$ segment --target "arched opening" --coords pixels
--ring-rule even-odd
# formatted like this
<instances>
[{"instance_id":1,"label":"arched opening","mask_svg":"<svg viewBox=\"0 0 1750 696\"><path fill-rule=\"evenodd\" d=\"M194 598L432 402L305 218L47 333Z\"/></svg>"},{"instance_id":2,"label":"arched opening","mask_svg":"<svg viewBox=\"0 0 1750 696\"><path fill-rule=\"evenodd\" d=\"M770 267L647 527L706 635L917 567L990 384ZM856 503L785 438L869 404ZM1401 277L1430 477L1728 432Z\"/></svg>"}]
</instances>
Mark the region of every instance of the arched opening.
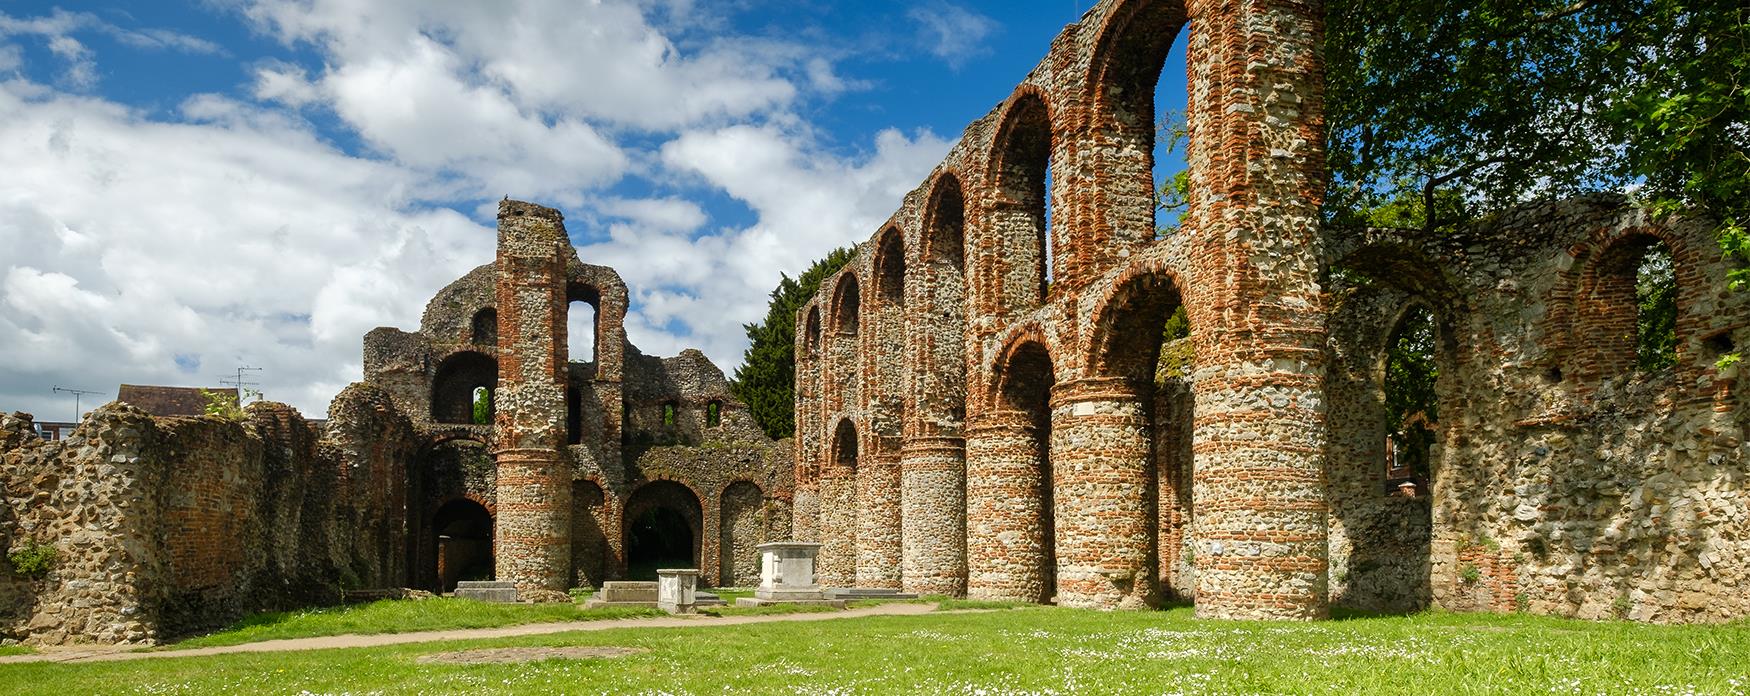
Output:
<instances>
[{"instance_id":1,"label":"arched opening","mask_svg":"<svg viewBox=\"0 0 1750 696\"><path fill-rule=\"evenodd\" d=\"M1114 238L1099 243L1120 247L1144 242L1173 231L1191 204L1189 175L1185 173L1188 147L1196 134L1185 114L1214 103L1218 74L1202 77L1204 82L1193 91L1186 56L1191 40L1185 3L1168 0L1133 0L1115 3L1102 28L1092 61L1089 84L1105 136L1113 141L1107 152L1109 170L1117 174L1107 180L1112 190L1107 199L1118 203L1105 214Z\"/></svg>"},{"instance_id":2,"label":"arched opening","mask_svg":"<svg viewBox=\"0 0 1750 696\"><path fill-rule=\"evenodd\" d=\"M928 312L921 318L925 328L921 337L926 351L917 401L924 408L923 421L945 427L942 434L956 435L965 418L965 345L967 297L964 260L965 200L959 179L950 172L939 177L933 190L924 219L924 261L929 280Z\"/></svg>"},{"instance_id":3,"label":"arched opening","mask_svg":"<svg viewBox=\"0 0 1750 696\"><path fill-rule=\"evenodd\" d=\"M471 404L472 423L476 425L491 425L494 414L492 392L485 387L477 387L473 390Z\"/></svg>"},{"instance_id":4,"label":"arched opening","mask_svg":"<svg viewBox=\"0 0 1750 696\"><path fill-rule=\"evenodd\" d=\"M1387 484L1407 497L1425 495L1432 470L1432 452L1439 415L1435 389L1439 371L1435 353L1437 332L1434 316L1426 307L1418 303L1406 309L1387 340L1383 386L1387 439L1385 446Z\"/></svg>"},{"instance_id":5,"label":"arched opening","mask_svg":"<svg viewBox=\"0 0 1750 696\"><path fill-rule=\"evenodd\" d=\"M486 307L476 312L471 321L470 328L470 342L477 345L488 346L495 346L497 341L497 317L495 309L491 307Z\"/></svg>"},{"instance_id":6,"label":"arched opening","mask_svg":"<svg viewBox=\"0 0 1750 696\"><path fill-rule=\"evenodd\" d=\"M722 403L716 400L712 400L706 404L706 427L711 428L719 428L722 424Z\"/></svg>"},{"instance_id":7,"label":"arched opening","mask_svg":"<svg viewBox=\"0 0 1750 696\"><path fill-rule=\"evenodd\" d=\"M1006 314L1024 313L1042 304L1046 294L1048 278L1054 277L1051 267L1052 236L1048 225L1052 135L1049 111L1042 97L1030 92L1020 94L1012 100L997 133L992 155L993 187L996 193L990 213L990 230L997 237L999 254L994 260L1000 309Z\"/></svg>"},{"instance_id":8,"label":"arched opening","mask_svg":"<svg viewBox=\"0 0 1750 696\"><path fill-rule=\"evenodd\" d=\"M821 338L821 324L819 306L810 306L806 319L804 336L805 344L805 355L812 358L818 356Z\"/></svg>"},{"instance_id":9,"label":"arched opening","mask_svg":"<svg viewBox=\"0 0 1750 696\"><path fill-rule=\"evenodd\" d=\"M1676 322L1678 288L1675 261L1668 245L1650 234L1625 236L1600 253L1590 269L1588 283L1579 297L1580 323L1576 344L1581 354L1580 369L1595 379L1607 379L1639 372L1656 372L1675 365L1678 357Z\"/></svg>"},{"instance_id":10,"label":"arched opening","mask_svg":"<svg viewBox=\"0 0 1750 696\"><path fill-rule=\"evenodd\" d=\"M747 481L737 481L726 488L722 494L720 534L720 585L728 587L746 587L759 583L760 573L757 545L766 541L763 508L763 495L757 485Z\"/></svg>"},{"instance_id":11,"label":"arched opening","mask_svg":"<svg viewBox=\"0 0 1750 696\"><path fill-rule=\"evenodd\" d=\"M1037 602L1052 603L1057 595L1057 539L1055 519L1054 475L1051 458L1052 426L1050 396L1055 383L1055 375L1051 358L1045 346L1030 340L1012 350L999 375L999 398L1002 409L1024 414L1031 446L1027 451L1032 463L1015 483L1020 494L1037 502L1030 520L1021 520L1020 532L1036 539L1038 552L1033 559L1037 565L1038 591Z\"/></svg>"},{"instance_id":12,"label":"arched opening","mask_svg":"<svg viewBox=\"0 0 1750 696\"><path fill-rule=\"evenodd\" d=\"M1190 175L1187 158L1189 127L1187 116L1188 94L1188 78L1186 54L1190 30L1187 24L1172 42L1154 87L1152 158L1152 189L1155 194L1154 220L1156 237L1164 237L1176 232L1190 203Z\"/></svg>"},{"instance_id":13,"label":"arched opening","mask_svg":"<svg viewBox=\"0 0 1750 696\"><path fill-rule=\"evenodd\" d=\"M873 356L875 379L870 401L871 411L869 425L877 439L873 444L877 447L897 446L897 442L902 433L906 400L904 396L904 357L908 344L905 299L906 252L902 233L896 227L888 227L878 236L873 264L873 302L866 309L870 316L869 326L875 346Z\"/></svg>"},{"instance_id":14,"label":"arched opening","mask_svg":"<svg viewBox=\"0 0 1750 696\"><path fill-rule=\"evenodd\" d=\"M702 533L702 512L698 497L687 486L671 481L655 481L641 487L627 500L625 530L628 576L632 580L656 580L656 570L663 568L699 568Z\"/></svg>"},{"instance_id":15,"label":"arched opening","mask_svg":"<svg viewBox=\"0 0 1750 696\"><path fill-rule=\"evenodd\" d=\"M597 350L596 340L599 328L598 317L601 299L599 291L593 287L574 282L567 285L567 353L569 362L595 362Z\"/></svg>"},{"instance_id":16,"label":"arched opening","mask_svg":"<svg viewBox=\"0 0 1750 696\"><path fill-rule=\"evenodd\" d=\"M434 422L454 424L476 424L476 398L483 393L486 405L485 422L490 424L493 413L491 401L498 379L498 368L496 360L479 352L466 351L453 354L440 363L434 375L431 400L431 417Z\"/></svg>"},{"instance_id":17,"label":"arched opening","mask_svg":"<svg viewBox=\"0 0 1750 696\"><path fill-rule=\"evenodd\" d=\"M1193 592L1194 573L1190 554L1192 509L1195 353L1188 314L1173 276L1156 272L1136 276L1120 284L1097 319L1094 363L1100 376L1124 378L1133 385L1147 427L1145 432L1148 461L1146 468L1154 538L1152 544L1160 587L1168 598L1189 596Z\"/></svg>"},{"instance_id":18,"label":"arched opening","mask_svg":"<svg viewBox=\"0 0 1750 696\"><path fill-rule=\"evenodd\" d=\"M673 401L668 401L661 404L661 418L662 426L666 428L675 428L678 424L678 403Z\"/></svg>"},{"instance_id":19,"label":"arched opening","mask_svg":"<svg viewBox=\"0 0 1750 696\"><path fill-rule=\"evenodd\" d=\"M861 300L858 280L854 274L845 273L841 278L835 291L831 316L835 333L847 336L855 336L859 330Z\"/></svg>"},{"instance_id":20,"label":"arched opening","mask_svg":"<svg viewBox=\"0 0 1750 696\"><path fill-rule=\"evenodd\" d=\"M493 580L495 570L493 554L493 517L482 504L468 499L456 499L443 504L434 515L431 527L433 534L432 542L435 546L436 574L440 591L445 592L453 591L460 580Z\"/></svg>"}]
</instances>

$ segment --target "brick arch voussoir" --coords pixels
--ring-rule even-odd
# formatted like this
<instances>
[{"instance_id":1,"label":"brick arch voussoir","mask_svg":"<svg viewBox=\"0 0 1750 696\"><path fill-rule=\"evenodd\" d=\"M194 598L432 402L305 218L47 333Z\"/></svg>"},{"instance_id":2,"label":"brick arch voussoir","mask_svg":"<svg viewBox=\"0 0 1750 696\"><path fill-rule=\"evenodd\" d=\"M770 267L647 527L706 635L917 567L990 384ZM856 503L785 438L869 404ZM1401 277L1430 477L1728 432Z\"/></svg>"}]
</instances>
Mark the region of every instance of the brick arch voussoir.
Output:
<instances>
[{"instance_id":1,"label":"brick arch voussoir","mask_svg":"<svg viewBox=\"0 0 1750 696\"><path fill-rule=\"evenodd\" d=\"M1068 128L1061 124L1062 116L1051 94L1041 86L1031 83L1022 83L1016 87L999 108L996 120L997 127L991 130L991 138L982 148L985 167L983 185L991 195L981 197L993 205L1002 205L998 199L1001 189L1002 163L1005 156L1001 146L1009 140L1019 120L1017 110L1024 107L1028 99L1036 99L1044 106L1048 135L1054 143ZM963 187L967 182L962 178Z\"/></svg>"},{"instance_id":2,"label":"brick arch voussoir","mask_svg":"<svg viewBox=\"0 0 1750 696\"><path fill-rule=\"evenodd\" d=\"M1087 365L1090 376L1116 376L1110 364L1111 346L1121 320L1145 285L1153 280L1164 280L1183 306L1192 323L1192 332L1197 332L1202 316L1201 297L1195 297L1185 281L1185 271L1162 255L1153 255L1130 263L1101 293L1090 316L1086 353L1082 355L1083 365Z\"/></svg>"},{"instance_id":3,"label":"brick arch voussoir","mask_svg":"<svg viewBox=\"0 0 1750 696\"><path fill-rule=\"evenodd\" d=\"M1002 402L1001 392L1003 385L1003 377L1016 352L1026 345L1035 343L1044 347L1051 360L1054 380L1060 383L1066 381L1067 375L1062 362L1062 352L1049 331L1038 321L1028 321L1011 327L998 335L998 345L1002 346L994 358L982 366L986 373L983 387L978 394L980 411L1000 410Z\"/></svg>"},{"instance_id":4,"label":"brick arch voussoir","mask_svg":"<svg viewBox=\"0 0 1750 696\"><path fill-rule=\"evenodd\" d=\"M855 261L840 272L834 281L830 305L824 317L823 333L841 333L847 321L860 321L860 317L854 316L849 317L845 316L846 305L849 300L847 293L857 293L855 300L860 314L865 299L861 296L864 285L858 276ZM857 331L861 331L860 323Z\"/></svg>"}]
</instances>

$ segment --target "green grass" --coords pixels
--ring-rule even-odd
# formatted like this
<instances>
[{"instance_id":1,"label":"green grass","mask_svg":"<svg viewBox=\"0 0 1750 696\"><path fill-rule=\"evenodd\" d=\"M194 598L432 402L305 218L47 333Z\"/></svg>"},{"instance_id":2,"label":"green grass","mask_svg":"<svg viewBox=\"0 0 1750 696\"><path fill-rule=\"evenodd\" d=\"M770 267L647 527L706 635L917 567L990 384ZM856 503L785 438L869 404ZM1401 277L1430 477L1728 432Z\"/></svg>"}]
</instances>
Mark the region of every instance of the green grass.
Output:
<instances>
[{"instance_id":1,"label":"green grass","mask_svg":"<svg viewBox=\"0 0 1750 696\"><path fill-rule=\"evenodd\" d=\"M0 646L0 656L20 655L31 654L35 652L30 646L20 645L9 645L5 646Z\"/></svg>"},{"instance_id":2,"label":"green grass","mask_svg":"<svg viewBox=\"0 0 1750 696\"><path fill-rule=\"evenodd\" d=\"M267 640L353 634L369 634L494 627L523 624L626 618L664 615L655 609L605 608L584 610L573 604L499 604L452 598L435 598L424 600L386 600L359 605L256 614L220 631L174 643L168 649L224 646Z\"/></svg>"},{"instance_id":3,"label":"green grass","mask_svg":"<svg viewBox=\"0 0 1750 696\"><path fill-rule=\"evenodd\" d=\"M659 629L619 629L506 639L305 652L254 653L113 663L0 665L2 693L447 693L988 693L1547 694L1740 694L1750 691L1750 624L1676 627L1584 622L1524 616L1426 614L1404 617L1358 616L1318 623L1196 621L1189 610L1108 613L1052 608L1022 608L1007 611ZM553 660L531 664L459 665L418 664L422 654L472 647L590 645L640 647L646 653L606 660Z\"/></svg>"},{"instance_id":4,"label":"green grass","mask_svg":"<svg viewBox=\"0 0 1750 696\"><path fill-rule=\"evenodd\" d=\"M720 607L701 607L698 612L712 616L761 616L806 613L817 613L843 611L835 607L822 605L777 604L757 607L738 607L733 605Z\"/></svg>"}]
</instances>

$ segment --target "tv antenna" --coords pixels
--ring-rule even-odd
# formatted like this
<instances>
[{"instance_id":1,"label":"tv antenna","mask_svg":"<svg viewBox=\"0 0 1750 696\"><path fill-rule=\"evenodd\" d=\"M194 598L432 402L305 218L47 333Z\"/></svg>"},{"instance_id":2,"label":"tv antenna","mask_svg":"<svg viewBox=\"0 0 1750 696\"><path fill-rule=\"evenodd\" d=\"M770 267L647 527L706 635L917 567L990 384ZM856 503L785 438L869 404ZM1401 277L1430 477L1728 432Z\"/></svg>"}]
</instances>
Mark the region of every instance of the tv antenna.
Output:
<instances>
[{"instance_id":1,"label":"tv antenna","mask_svg":"<svg viewBox=\"0 0 1750 696\"><path fill-rule=\"evenodd\" d=\"M234 377L222 378L218 381L223 385L232 386L238 389L238 406L242 405L243 401L252 395L259 401L262 397L262 392L258 389L252 389L252 387L260 387L260 382L246 381L245 372L261 372L263 368L248 366L239 366L236 370Z\"/></svg>"},{"instance_id":2,"label":"tv antenna","mask_svg":"<svg viewBox=\"0 0 1750 696\"><path fill-rule=\"evenodd\" d=\"M81 400L84 395L90 395L103 393L98 391L69 388L62 388L57 385L52 388L52 393L68 393L73 395L75 399L75 415L74 422L78 422L81 418Z\"/></svg>"}]
</instances>

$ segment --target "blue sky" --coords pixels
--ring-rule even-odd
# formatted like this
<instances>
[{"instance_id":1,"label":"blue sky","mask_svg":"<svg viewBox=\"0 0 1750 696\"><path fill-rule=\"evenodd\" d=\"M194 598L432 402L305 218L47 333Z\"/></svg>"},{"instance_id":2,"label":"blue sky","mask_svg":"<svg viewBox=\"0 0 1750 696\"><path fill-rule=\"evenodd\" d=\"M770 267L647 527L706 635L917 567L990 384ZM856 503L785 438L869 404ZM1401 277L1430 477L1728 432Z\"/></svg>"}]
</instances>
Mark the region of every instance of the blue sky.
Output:
<instances>
[{"instance_id":1,"label":"blue sky","mask_svg":"<svg viewBox=\"0 0 1750 696\"><path fill-rule=\"evenodd\" d=\"M969 123L1000 103L1090 2L886 2L643 0L480 2L424 0L207 0L200 2L47 3L0 0L0 250L0 407L64 420L72 411L52 385L113 392L116 383L211 384L241 363L258 366L267 396L320 416L337 390L360 376L360 336L379 324L414 330L426 300L446 283L491 258L491 207L504 194L560 207L584 260L616 266L633 290L628 336L648 354L699 347L731 373L746 345L739 324L758 319L779 272L796 273L828 249L865 238L927 174ZM1173 57L1163 78L1161 105L1183 108L1182 58Z\"/></svg>"}]
</instances>

